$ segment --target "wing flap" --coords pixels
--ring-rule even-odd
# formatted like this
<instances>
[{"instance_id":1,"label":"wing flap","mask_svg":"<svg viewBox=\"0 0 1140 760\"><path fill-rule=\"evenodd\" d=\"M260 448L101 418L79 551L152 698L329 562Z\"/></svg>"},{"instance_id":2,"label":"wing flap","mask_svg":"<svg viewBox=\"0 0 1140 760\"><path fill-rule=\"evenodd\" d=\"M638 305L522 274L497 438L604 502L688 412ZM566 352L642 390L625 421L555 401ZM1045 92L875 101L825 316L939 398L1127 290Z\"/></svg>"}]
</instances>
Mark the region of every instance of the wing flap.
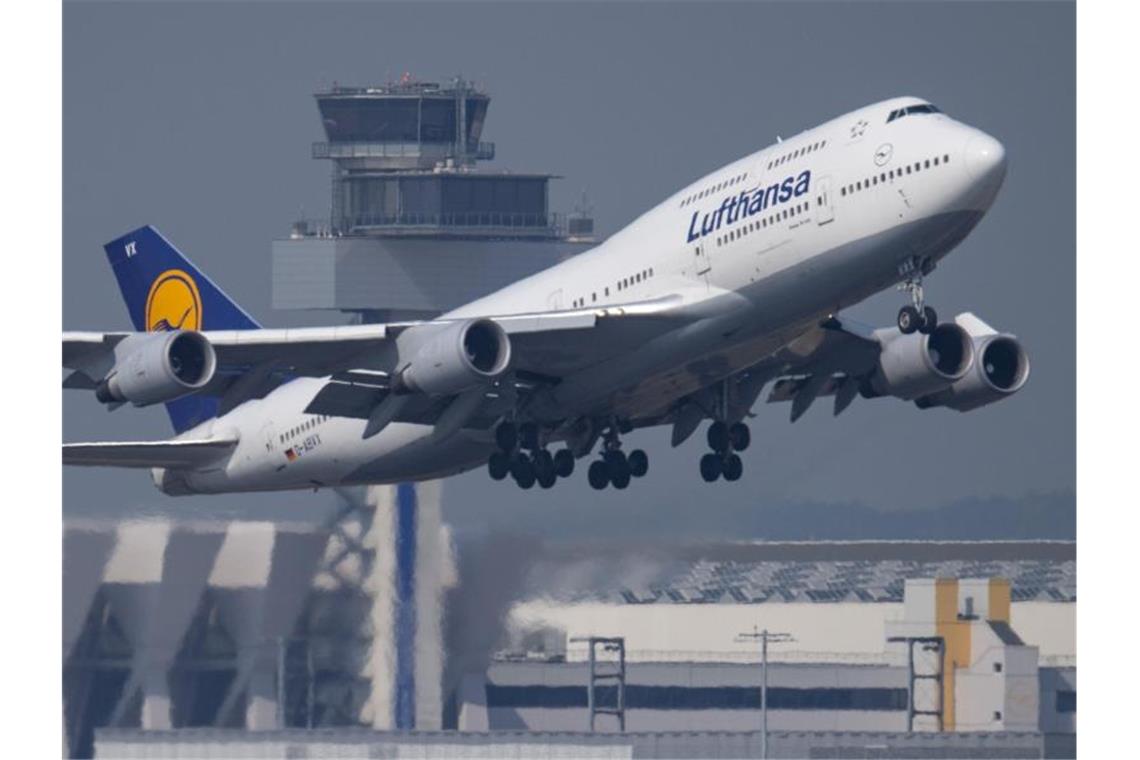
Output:
<instances>
[{"instance_id":1,"label":"wing flap","mask_svg":"<svg viewBox=\"0 0 1140 760\"><path fill-rule=\"evenodd\" d=\"M86 466L106 466L136 468L167 467L176 469L201 467L222 459L231 453L237 443L237 439L211 439L207 440L185 440L122 442L97 442L64 444L62 451L63 465Z\"/></svg>"}]
</instances>

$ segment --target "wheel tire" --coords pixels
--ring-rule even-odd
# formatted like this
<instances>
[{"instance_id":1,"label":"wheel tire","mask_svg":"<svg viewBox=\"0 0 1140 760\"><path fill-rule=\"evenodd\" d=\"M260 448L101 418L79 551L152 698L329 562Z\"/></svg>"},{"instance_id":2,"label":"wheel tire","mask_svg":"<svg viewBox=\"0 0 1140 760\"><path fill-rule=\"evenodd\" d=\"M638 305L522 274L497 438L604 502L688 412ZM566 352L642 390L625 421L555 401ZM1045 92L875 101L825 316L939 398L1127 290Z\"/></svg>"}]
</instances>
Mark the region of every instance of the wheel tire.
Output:
<instances>
[{"instance_id":1,"label":"wheel tire","mask_svg":"<svg viewBox=\"0 0 1140 760\"><path fill-rule=\"evenodd\" d=\"M624 490L630 484L631 478L631 473L627 464L625 467L615 474L611 473L610 480L615 489Z\"/></svg>"},{"instance_id":2,"label":"wheel tire","mask_svg":"<svg viewBox=\"0 0 1140 760\"><path fill-rule=\"evenodd\" d=\"M607 470L611 479L615 473L629 468L625 454L619 449L603 451L602 458L608 468Z\"/></svg>"},{"instance_id":3,"label":"wheel tire","mask_svg":"<svg viewBox=\"0 0 1140 760\"><path fill-rule=\"evenodd\" d=\"M723 421L714 421L707 430L707 441L709 446L714 452L721 453L727 451L730 443L729 438L728 427Z\"/></svg>"},{"instance_id":4,"label":"wheel tire","mask_svg":"<svg viewBox=\"0 0 1140 760\"><path fill-rule=\"evenodd\" d=\"M553 460L556 474L560 477L567 478L573 473L575 464L575 459L572 453L569 449L561 449L554 454Z\"/></svg>"},{"instance_id":5,"label":"wheel tire","mask_svg":"<svg viewBox=\"0 0 1140 760\"><path fill-rule=\"evenodd\" d=\"M743 469L742 461L738 455L734 454L730 454L725 460L723 466L723 474L726 481L734 481L739 480L742 475Z\"/></svg>"},{"instance_id":6,"label":"wheel tire","mask_svg":"<svg viewBox=\"0 0 1140 760\"><path fill-rule=\"evenodd\" d=\"M533 473L533 465L529 457L525 454L519 453L511 459L510 468L510 474L516 481L525 476L527 472Z\"/></svg>"},{"instance_id":7,"label":"wheel tire","mask_svg":"<svg viewBox=\"0 0 1140 760\"><path fill-rule=\"evenodd\" d=\"M749 447L751 439L749 426L741 422L737 422L730 427L728 433L733 451L744 451Z\"/></svg>"},{"instance_id":8,"label":"wheel tire","mask_svg":"<svg viewBox=\"0 0 1140 760\"><path fill-rule=\"evenodd\" d=\"M629 454L627 461L630 472L633 477L640 478L644 476L648 471L649 461L646 452L640 449L636 449Z\"/></svg>"},{"instance_id":9,"label":"wheel tire","mask_svg":"<svg viewBox=\"0 0 1140 760\"><path fill-rule=\"evenodd\" d=\"M555 465L551 454L545 450L539 450L533 454L533 461L536 473L539 477L540 483L545 475L549 474L550 478L556 479Z\"/></svg>"},{"instance_id":10,"label":"wheel tire","mask_svg":"<svg viewBox=\"0 0 1140 760\"><path fill-rule=\"evenodd\" d=\"M605 488L609 481L608 469L606 463L600 460L596 460L590 464L588 471L588 480L591 487L597 490L601 490Z\"/></svg>"},{"instance_id":11,"label":"wheel tire","mask_svg":"<svg viewBox=\"0 0 1140 760\"><path fill-rule=\"evenodd\" d=\"M500 481L506 478L511 469L511 464L507 455L500 450L491 454L488 461L488 471L491 478L496 481Z\"/></svg>"},{"instance_id":12,"label":"wheel tire","mask_svg":"<svg viewBox=\"0 0 1140 760\"><path fill-rule=\"evenodd\" d=\"M524 449L533 450L538 448L538 442L539 432L538 427L535 423L527 422L519 426L518 436L519 440L519 445Z\"/></svg>"},{"instance_id":13,"label":"wheel tire","mask_svg":"<svg viewBox=\"0 0 1140 760\"><path fill-rule=\"evenodd\" d=\"M720 456L714 453L704 454L700 461L700 472L702 477L705 482L714 482L721 475L722 469L722 460Z\"/></svg>"},{"instance_id":14,"label":"wheel tire","mask_svg":"<svg viewBox=\"0 0 1140 760\"><path fill-rule=\"evenodd\" d=\"M536 473L532 464L526 460L524 465L520 466L516 469L512 467L512 474L518 486L525 490L529 489L534 486L536 479Z\"/></svg>"},{"instance_id":15,"label":"wheel tire","mask_svg":"<svg viewBox=\"0 0 1140 760\"><path fill-rule=\"evenodd\" d=\"M536 477L537 482L542 489L550 489L556 484L558 477L552 468L550 471L537 474Z\"/></svg>"},{"instance_id":16,"label":"wheel tire","mask_svg":"<svg viewBox=\"0 0 1140 760\"><path fill-rule=\"evenodd\" d=\"M503 422L495 429L495 441L500 450L508 453L513 451L518 441L518 431L514 424L507 422Z\"/></svg>"},{"instance_id":17,"label":"wheel tire","mask_svg":"<svg viewBox=\"0 0 1140 760\"><path fill-rule=\"evenodd\" d=\"M916 309L912 306L904 306L899 310L897 318L897 324L900 331L904 334L909 334L913 333L918 329L920 322L920 317Z\"/></svg>"},{"instance_id":18,"label":"wheel tire","mask_svg":"<svg viewBox=\"0 0 1140 760\"><path fill-rule=\"evenodd\" d=\"M920 332L928 335L932 333L937 326L938 322L937 314L933 308L926 306L922 312L921 323L919 327Z\"/></svg>"},{"instance_id":19,"label":"wheel tire","mask_svg":"<svg viewBox=\"0 0 1140 760\"><path fill-rule=\"evenodd\" d=\"M625 455L621 451L617 450L611 452L607 452L606 463L609 480L616 486L619 481L624 479L628 485L628 480L631 474L629 464Z\"/></svg>"}]
</instances>

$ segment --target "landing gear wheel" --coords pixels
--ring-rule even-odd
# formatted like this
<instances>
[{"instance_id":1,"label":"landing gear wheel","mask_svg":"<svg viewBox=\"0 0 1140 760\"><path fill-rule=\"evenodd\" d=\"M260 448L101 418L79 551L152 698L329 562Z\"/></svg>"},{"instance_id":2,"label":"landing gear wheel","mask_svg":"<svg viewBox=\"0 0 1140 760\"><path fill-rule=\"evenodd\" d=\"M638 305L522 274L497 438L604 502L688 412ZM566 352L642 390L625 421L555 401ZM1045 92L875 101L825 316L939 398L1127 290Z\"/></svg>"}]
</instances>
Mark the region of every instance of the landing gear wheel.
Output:
<instances>
[{"instance_id":1,"label":"landing gear wheel","mask_svg":"<svg viewBox=\"0 0 1140 760\"><path fill-rule=\"evenodd\" d=\"M533 457L533 464L537 480L544 488L548 488L552 486L557 478L553 458L549 452L544 450L538 450Z\"/></svg>"},{"instance_id":2,"label":"landing gear wheel","mask_svg":"<svg viewBox=\"0 0 1140 760\"><path fill-rule=\"evenodd\" d=\"M714 453L704 454L700 461L700 473L705 482L714 482L720 475L722 471L722 460L720 456Z\"/></svg>"},{"instance_id":3,"label":"landing gear wheel","mask_svg":"<svg viewBox=\"0 0 1140 760\"><path fill-rule=\"evenodd\" d=\"M511 463L510 472L516 483L525 489L531 487L535 480L535 472L534 467L530 459L524 454L518 454Z\"/></svg>"},{"instance_id":4,"label":"landing gear wheel","mask_svg":"<svg viewBox=\"0 0 1140 760\"><path fill-rule=\"evenodd\" d=\"M611 450L604 453L603 458L606 465L609 479L616 484L616 481L624 474L628 481L630 468L625 456L620 450Z\"/></svg>"},{"instance_id":5,"label":"landing gear wheel","mask_svg":"<svg viewBox=\"0 0 1140 760\"><path fill-rule=\"evenodd\" d=\"M900 331L904 334L910 334L914 332L918 329L920 322L919 312L912 306L904 306L899 310L897 318L897 324Z\"/></svg>"},{"instance_id":6,"label":"landing gear wheel","mask_svg":"<svg viewBox=\"0 0 1140 760\"><path fill-rule=\"evenodd\" d=\"M610 479L612 484L616 489L621 490L625 489L629 485L631 478L631 473L627 464L623 469L619 470L616 474L612 473Z\"/></svg>"},{"instance_id":7,"label":"landing gear wheel","mask_svg":"<svg viewBox=\"0 0 1140 760\"><path fill-rule=\"evenodd\" d=\"M731 454L724 460L723 467L723 476L726 481L736 481L741 477L743 470L742 462L739 456L735 454Z\"/></svg>"},{"instance_id":8,"label":"landing gear wheel","mask_svg":"<svg viewBox=\"0 0 1140 760\"><path fill-rule=\"evenodd\" d=\"M634 477L640 478L644 476L647 472L649 464L647 453L640 449L636 449L629 454L627 461L630 474Z\"/></svg>"},{"instance_id":9,"label":"landing gear wheel","mask_svg":"<svg viewBox=\"0 0 1140 760\"><path fill-rule=\"evenodd\" d=\"M574 472L575 459L572 453L569 449L561 449L555 453L553 458L555 473L560 477L565 478L570 476Z\"/></svg>"},{"instance_id":10,"label":"landing gear wheel","mask_svg":"<svg viewBox=\"0 0 1140 760\"><path fill-rule=\"evenodd\" d=\"M588 471L588 480L591 487L597 490L601 490L605 488L609 481L608 469L606 463L600 460L596 460L590 464Z\"/></svg>"},{"instance_id":11,"label":"landing gear wheel","mask_svg":"<svg viewBox=\"0 0 1140 760\"><path fill-rule=\"evenodd\" d=\"M513 451L518 441L518 431L514 424L507 422L503 422L495 429L495 441L500 450L504 452L509 452Z\"/></svg>"},{"instance_id":12,"label":"landing gear wheel","mask_svg":"<svg viewBox=\"0 0 1140 760\"><path fill-rule=\"evenodd\" d=\"M937 326L938 322L937 312L931 307L927 306L922 309L921 323L918 329L922 333L928 335L932 333Z\"/></svg>"},{"instance_id":13,"label":"landing gear wheel","mask_svg":"<svg viewBox=\"0 0 1140 760\"><path fill-rule=\"evenodd\" d=\"M548 471L541 471L536 473L536 479L540 487L544 489L549 489L553 487L557 481L557 475L552 469Z\"/></svg>"},{"instance_id":14,"label":"landing gear wheel","mask_svg":"<svg viewBox=\"0 0 1140 760\"><path fill-rule=\"evenodd\" d=\"M527 422L519 426L518 432L519 444L522 448L532 450L538 448L538 440L539 432L538 427L535 423Z\"/></svg>"},{"instance_id":15,"label":"landing gear wheel","mask_svg":"<svg viewBox=\"0 0 1140 760\"><path fill-rule=\"evenodd\" d=\"M488 462L488 472L493 480L500 481L507 477L511 469L510 461L507 454L500 452L495 452L490 455Z\"/></svg>"},{"instance_id":16,"label":"landing gear wheel","mask_svg":"<svg viewBox=\"0 0 1140 760\"><path fill-rule=\"evenodd\" d=\"M536 483L536 473L533 465L525 456L520 456L512 466L512 474L518 486L525 490L530 489Z\"/></svg>"},{"instance_id":17,"label":"landing gear wheel","mask_svg":"<svg viewBox=\"0 0 1140 760\"><path fill-rule=\"evenodd\" d=\"M728 431L728 435L731 446L734 451L744 451L750 446L750 430L747 425L741 422L737 422L730 427Z\"/></svg>"},{"instance_id":18,"label":"landing gear wheel","mask_svg":"<svg viewBox=\"0 0 1140 760\"><path fill-rule=\"evenodd\" d=\"M728 450L730 441L729 438L728 426L723 422L718 420L713 422L710 426L707 433L707 441L710 448L717 453L721 453Z\"/></svg>"}]
</instances>

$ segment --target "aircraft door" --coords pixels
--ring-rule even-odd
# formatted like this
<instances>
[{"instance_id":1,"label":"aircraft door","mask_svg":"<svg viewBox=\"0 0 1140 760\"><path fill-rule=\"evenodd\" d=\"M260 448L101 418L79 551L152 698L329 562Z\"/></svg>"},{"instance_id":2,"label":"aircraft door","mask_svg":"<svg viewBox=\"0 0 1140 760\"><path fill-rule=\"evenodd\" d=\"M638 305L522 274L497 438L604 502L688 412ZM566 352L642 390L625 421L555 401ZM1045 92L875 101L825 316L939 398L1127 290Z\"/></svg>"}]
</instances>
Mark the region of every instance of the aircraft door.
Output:
<instances>
[{"instance_id":1,"label":"aircraft door","mask_svg":"<svg viewBox=\"0 0 1140 760\"><path fill-rule=\"evenodd\" d=\"M274 423L272 421L266 423L261 430L261 437L263 440L266 453L272 455L277 449L279 443Z\"/></svg>"},{"instance_id":2,"label":"aircraft door","mask_svg":"<svg viewBox=\"0 0 1140 760\"><path fill-rule=\"evenodd\" d=\"M827 224L834 221L834 200L832 195L831 182L829 177L823 177L818 180L814 201L817 223L820 226Z\"/></svg>"},{"instance_id":3,"label":"aircraft door","mask_svg":"<svg viewBox=\"0 0 1140 760\"><path fill-rule=\"evenodd\" d=\"M560 311L563 307L563 293L562 289L557 289L548 296L547 303L548 309L552 311Z\"/></svg>"},{"instance_id":4,"label":"aircraft door","mask_svg":"<svg viewBox=\"0 0 1140 760\"><path fill-rule=\"evenodd\" d=\"M694 259L694 267L696 276L707 280L709 272L711 268L711 263L705 242L700 242L692 248Z\"/></svg>"}]
</instances>

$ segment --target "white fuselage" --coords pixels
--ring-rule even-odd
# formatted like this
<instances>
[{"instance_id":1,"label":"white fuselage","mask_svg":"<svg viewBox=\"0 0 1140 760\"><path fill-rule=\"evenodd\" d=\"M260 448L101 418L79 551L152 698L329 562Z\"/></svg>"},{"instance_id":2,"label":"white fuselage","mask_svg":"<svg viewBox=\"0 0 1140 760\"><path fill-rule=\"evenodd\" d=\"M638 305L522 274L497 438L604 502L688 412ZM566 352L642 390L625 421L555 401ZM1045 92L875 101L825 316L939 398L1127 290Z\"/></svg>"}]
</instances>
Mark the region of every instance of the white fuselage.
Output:
<instances>
[{"instance_id":1,"label":"white fuselage","mask_svg":"<svg viewBox=\"0 0 1140 760\"><path fill-rule=\"evenodd\" d=\"M1002 145L984 133L941 114L917 114L886 121L892 110L923 102L914 98L897 98L854 111L729 164L688 185L591 250L452 311L445 318L494 316L567 309L593 309L679 294L683 317L631 350L569 376L534 402L533 412L553 420L588 415L652 416L686 395L759 362L819 320L902 280L907 262L933 264L960 242L989 208L1005 175ZM437 440L430 425L392 423L374 438L362 439L365 420L307 415L303 411L327 380L302 377L183 434L189 439L232 434L241 439L232 457L213 470L155 474L171 492L214 492L300 488L423 479L456 473L484 463L492 447L486 435L459 433Z\"/></svg>"}]
</instances>

